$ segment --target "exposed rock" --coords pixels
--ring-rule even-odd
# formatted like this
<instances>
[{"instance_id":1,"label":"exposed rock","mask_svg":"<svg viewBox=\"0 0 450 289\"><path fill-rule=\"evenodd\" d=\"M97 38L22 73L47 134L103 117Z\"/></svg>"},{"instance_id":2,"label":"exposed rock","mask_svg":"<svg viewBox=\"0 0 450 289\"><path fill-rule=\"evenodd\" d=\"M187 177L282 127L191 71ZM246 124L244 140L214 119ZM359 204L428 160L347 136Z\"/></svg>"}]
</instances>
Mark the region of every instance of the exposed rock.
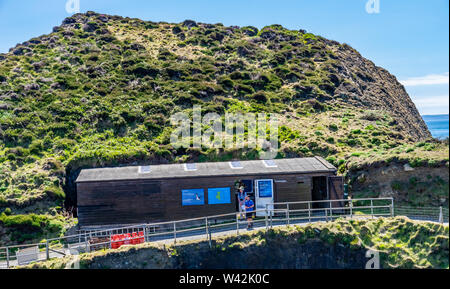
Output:
<instances>
[{"instance_id":1,"label":"exposed rock","mask_svg":"<svg viewBox=\"0 0 450 289\"><path fill-rule=\"evenodd\" d=\"M406 163L408 164L404 164L404 171L409 172L407 171L412 171L416 170L409 165L411 164Z\"/></svg>"},{"instance_id":2,"label":"exposed rock","mask_svg":"<svg viewBox=\"0 0 450 289\"><path fill-rule=\"evenodd\" d=\"M189 29L193 28L194 27L198 27L198 25L195 21L191 20L186 20L181 24L184 26L188 28Z\"/></svg>"},{"instance_id":3,"label":"exposed rock","mask_svg":"<svg viewBox=\"0 0 450 289\"><path fill-rule=\"evenodd\" d=\"M83 27L83 30L86 32L93 32L99 28L99 25L95 22L88 22L90 23L86 23Z\"/></svg>"},{"instance_id":4,"label":"exposed rock","mask_svg":"<svg viewBox=\"0 0 450 289\"><path fill-rule=\"evenodd\" d=\"M247 26L242 28L245 34L252 37L257 35L258 33L258 28L251 26Z\"/></svg>"},{"instance_id":5,"label":"exposed rock","mask_svg":"<svg viewBox=\"0 0 450 289\"><path fill-rule=\"evenodd\" d=\"M30 84L28 84L24 86L24 90L28 92L28 91L35 90L39 90L40 88L40 86L38 84L34 83Z\"/></svg>"},{"instance_id":6,"label":"exposed rock","mask_svg":"<svg viewBox=\"0 0 450 289\"><path fill-rule=\"evenodd\" d=\"M109 17L106 15L100 15L96 18L99 20L105 23L107 23L109 21Z\"/></svg>"}]
</instances>

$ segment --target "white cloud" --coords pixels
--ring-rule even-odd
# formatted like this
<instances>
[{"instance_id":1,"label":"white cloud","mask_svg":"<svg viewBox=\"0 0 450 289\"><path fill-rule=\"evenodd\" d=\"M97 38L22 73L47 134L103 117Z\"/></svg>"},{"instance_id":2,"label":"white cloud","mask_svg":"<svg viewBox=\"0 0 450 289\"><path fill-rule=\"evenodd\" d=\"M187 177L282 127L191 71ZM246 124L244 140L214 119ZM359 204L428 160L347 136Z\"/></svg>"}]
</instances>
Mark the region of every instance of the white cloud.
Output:
<instances>
[{"instance_id":1,"label":"white cloud","mask_svg":"<svg viewBox=\"0 0 450 289\"><path fill-rule=\"evenodd\" d=\"M399 81L405 86L415 86L430 85L434 85L449 84L449 72L445 72L447 73L439 74L432 74L419 77L413 77L403 80Z\"/></svg>"},{"instance_id":2,"label":"white cloud","mask_svg":"<svg viewBox=\"0 0 450 289\"><path fill-rule=\"evenodd\" d=\"M420 114L424 115L443 114L448 114L449 112L449 95L441 95L439 96L417 97L412 97L412 99L420 113Z\"/></svg>"}]
</instances>

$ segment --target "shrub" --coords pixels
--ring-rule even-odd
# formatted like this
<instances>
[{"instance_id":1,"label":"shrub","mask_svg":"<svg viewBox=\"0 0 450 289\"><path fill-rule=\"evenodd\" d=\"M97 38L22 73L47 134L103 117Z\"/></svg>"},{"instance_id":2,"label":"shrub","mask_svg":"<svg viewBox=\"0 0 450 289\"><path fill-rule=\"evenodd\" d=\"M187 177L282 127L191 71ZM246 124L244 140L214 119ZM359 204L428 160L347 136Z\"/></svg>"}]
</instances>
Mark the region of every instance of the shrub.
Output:
<instances>
[{"instance_id":1,"label":"shrub","mask_svg":"<svg viewBox=\"0 0 450 289\"><path fill-rule=\"evenodd\" d=\"M335 124L330 124L329 127L330 130L333 131L337 131L338 130L338 126Z\"/></svg>"}]
</instances>

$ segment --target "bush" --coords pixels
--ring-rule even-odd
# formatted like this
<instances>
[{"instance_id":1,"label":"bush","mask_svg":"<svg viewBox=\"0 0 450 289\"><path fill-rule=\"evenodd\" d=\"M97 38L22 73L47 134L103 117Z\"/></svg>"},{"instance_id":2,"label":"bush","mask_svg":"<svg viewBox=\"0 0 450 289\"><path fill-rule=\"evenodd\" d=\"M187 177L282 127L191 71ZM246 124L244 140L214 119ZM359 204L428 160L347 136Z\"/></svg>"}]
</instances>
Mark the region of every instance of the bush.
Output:
<instances>
[{"instance_id":1,"label":"bush","mask_svg":"<svg viewBox=\"0 0 450 289\"><path fill-rule=\"evenodd\" d=\"M338 130L338 126L335 124L330 124L329 127L330 130L333 131L337 131Z\"/></svg>"}]
</instances>

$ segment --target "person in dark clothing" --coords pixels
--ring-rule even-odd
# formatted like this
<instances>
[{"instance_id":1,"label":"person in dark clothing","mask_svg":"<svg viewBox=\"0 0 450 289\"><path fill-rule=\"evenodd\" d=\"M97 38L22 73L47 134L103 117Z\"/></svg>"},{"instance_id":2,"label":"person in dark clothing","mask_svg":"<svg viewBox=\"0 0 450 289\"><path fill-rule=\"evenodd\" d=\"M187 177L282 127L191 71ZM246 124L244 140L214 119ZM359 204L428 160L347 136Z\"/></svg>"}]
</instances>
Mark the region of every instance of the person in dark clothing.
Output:
<instances>
[{"instance_id":1,"label":"person in dark clothing","mask_svg":"<svg viewBox=\"0 0 450 289\"><path fill-rule=\"evenodd\" d=\"M253 202L248 195L247 195L245 199L245 203L246 217L248 222L248 226L247 229L253 228L253 220L255 207Z\"/></svg>"}]
</instances>

